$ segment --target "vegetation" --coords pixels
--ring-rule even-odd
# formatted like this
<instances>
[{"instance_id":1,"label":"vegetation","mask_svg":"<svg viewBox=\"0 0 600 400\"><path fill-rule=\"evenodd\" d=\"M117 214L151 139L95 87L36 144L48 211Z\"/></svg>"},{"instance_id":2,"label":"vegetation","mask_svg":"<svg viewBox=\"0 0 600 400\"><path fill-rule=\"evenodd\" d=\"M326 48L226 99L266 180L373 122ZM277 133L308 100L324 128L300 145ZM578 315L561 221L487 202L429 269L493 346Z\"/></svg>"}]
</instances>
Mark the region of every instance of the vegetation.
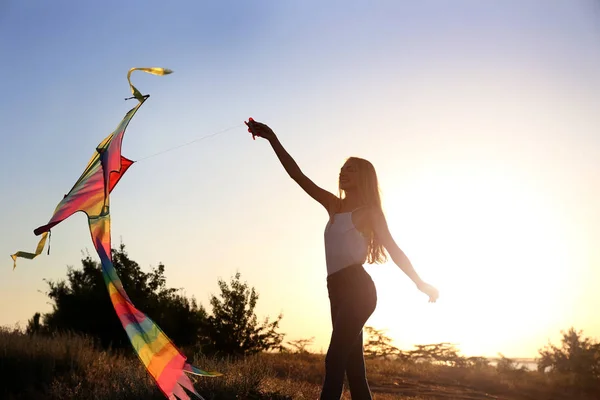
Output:
<instances>
[{"instance_id":1,"label":"vegetation","mask_svg":"<svg viewBox=\"0 0 600 400\"><path fill-rule=\"evenodd\" d=\"M91 339L80 335L63 333L50 335L30 334L14 329L0 329L0 373L3 378L0 387L0 398L9 400L14 399L101 399L120 400L141 398L158 400L164 398L135 356L101 348ZM530 371L520 368L506 368L506 363L500 363L496 366L477 364L453 366L423 361L377 357L367 359L367 367L373 392L376 400L407 399L449 399L456 398L483 399L597 399L600 392L598 381L592 386L584 387L556 369L552 372ZM206 400L226 399L283 400L317 398L324 373L324 355L305 352L265 352L243 357L225 359L196 353L191 360L200 367L223 372L223 377L197 379L195 386ZM347 392L344 399L350 398Z\"/></svg>"},{"instance_id":2,"label":"vegetation","mask_svg":"<svg viewBox=\"0 0 600 400\"><path fill-rule=\"evenodd\" d=\"M282 315L270 323L268 316L260 325L254 312L258 298L255 288L249 288L247 284L240 281L239 271L232 279L229 286L224 280L219 280L218 284L221 291L220 298L211 295L212 314L205 321L204 340L206 344L203 348L204 352L238 356L255 354L260 352L278 348L281 344L284 335L277 332Z\"/></svg>"},{"instance_id":3,"label":"vegetation","mask_svg":"<svg viewBox=\"0 0 600 400\"><path fill-rule=\"evenodd\" d=\"M122 243L119 248L112 251L113 263L126 291L134 304L156 322L178 346L200 348L204 354L219 354L223 356L242 356L279 348L284 334L277 332L282 315L270 323L268 316L260 325L254 311L259 297L257 291L241 280L241 273L236 273L229 284L219 279L220 296L211 296L210 302L212 309L210 314L192 298L181 295L180 290L166 287L165 266L161 264L148 273L142 271L138 264L129 257ZM92 338L104 349L108 348L129 350L131 345L109 299L99 263L92 260L89 255L82 260L82 269L69 268L66 280L56 282L48 281L49 290L47 294L53 307L51 312L43 315L36 313L27 324L26 332L32 334L76 333Z\"/></svg>"},{"instance_id":4,"label":"vegetation","mask_svg":"<svg viewBox=\"0 0 600 400\"><path fill-rule=\"evenodd\" d=\"M278 331L281 314L273 322L266 318L260 324L254 312L259 296L255 289L242 282L239 272L228 282L218 280L220 293L210 297L211 312L166 285L163 264L145 274L127 254L123 245L113 253L115 265L132 300L162 326L198 367L225 373L222 377L196 379L195 386L206 400L226 399L281 400L317 398L324 375L324 355L311 353L308 349L315 338L293 340L283 344L283 334ZM66 281L48 282L48 294L53 306L51 313L34 315L25 330L0 328L0 398L9 400L26 399L107 399L112 400L164 398L133 352L108 299L98 264L86 256L80 270L69 269ZM452 343L418 344L413 350L399 350L382 330L365 327L365 350L369 380L376 400L407 399L557 399L596 399L600 397L600 343L573 328L563 333L560 345L549 344L539 351L536 370L530 370L501 355L495 360L478 357L464 357ZM343 399L351 399L346 391Z\"/></svg>"},{"instance_id":5,"label":"vegetation","mask_svg":"<svg viewBox=\"0 0 600 400\"><path fill-rule=\"evenodd\" d=\"M568 380L573 384L577 385L592 392L597 389L600 382L600 343L590 338L584 338L581 331L577 331L571 327L568 332L562 332L561 348L550 344L539 351L541 357L538 362L538 371L542 372L546 372L551 375Z\"/></svg>"}]
</instances>

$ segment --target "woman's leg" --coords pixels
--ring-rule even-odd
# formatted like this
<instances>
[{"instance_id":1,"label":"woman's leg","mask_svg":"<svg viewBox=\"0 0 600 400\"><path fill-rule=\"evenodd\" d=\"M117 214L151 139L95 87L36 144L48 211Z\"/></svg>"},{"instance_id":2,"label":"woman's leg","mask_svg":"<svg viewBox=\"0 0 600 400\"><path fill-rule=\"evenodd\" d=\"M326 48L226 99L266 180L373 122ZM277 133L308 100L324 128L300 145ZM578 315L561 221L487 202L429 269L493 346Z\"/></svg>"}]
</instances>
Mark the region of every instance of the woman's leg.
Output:
<instances>
[{"instance_id":1,"label":"woman's leg","mask_svg":"<svg viewBox=\"0 0 600 400\"><path fill-rule=\"evenodd\" d=\"M351 350L355 342L359 339L360 333L367 318L357 313L355 309L348 304L342 304L335 318L331 339L325 361L326 374L320 399L323 400L339 400L341 396L343 388L343 382Z\"/></svg>"},{"instance_id":2,"label":"woman's leg","mask_svg":"<svg viewBox=\"0 0 600 400\"><path fill-rule=\"evenodd\" d=\"M320 400L339 400L342 393L344 376L350 362L350 374L354 381L354 386L361 390L361 385L354 375L358 376L361 365L364 373L364 359L362 355L362 328L376 307L376 295L374 285L371 279L367 275L367 281L362 274L350 281L344 280L341 287L333 283L330 294L333 328L331 339L325 362L326 375L321 394Z\"/></svg>"},{"instance_id":3,"label":"woman's leg","mask_svg":"<svg viewBox=\"0 0 600 400\"><path fill-rule=\"evenodd\" d=\"M352 400L372 400L371 394L366 375L366 370L363 349L363 335L361 330L361 332L358 339L354 343L351 348L346 367L346 372Z\"/></svg>"}]
</instances>

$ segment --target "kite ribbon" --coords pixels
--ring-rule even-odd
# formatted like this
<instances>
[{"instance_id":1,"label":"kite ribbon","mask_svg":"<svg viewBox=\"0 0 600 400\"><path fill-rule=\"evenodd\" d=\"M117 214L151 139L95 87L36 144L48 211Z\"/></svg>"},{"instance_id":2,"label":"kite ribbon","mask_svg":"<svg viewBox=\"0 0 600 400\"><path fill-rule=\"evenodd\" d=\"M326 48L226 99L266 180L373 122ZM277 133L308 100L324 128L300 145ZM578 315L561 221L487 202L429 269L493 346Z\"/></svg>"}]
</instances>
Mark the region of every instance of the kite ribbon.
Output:
<instances>
[{"instance_id":1,"label":"kite ribbon","mask_svg":"<svg viewBox=\"0 0 600 400\"><path fill-rule=\"evenodd\" d=\"M39 255L40 255L43 250L48 236L48 232L44 232L38 244L34 253L22 251L19 251L11 255L11 257L13 260L13 271L16 267L16 262L17 258L33 259Z\"/></svg>"},{"instance_id":2,"label":"kite ribbon","mask_svg":"<svg viewBox=\"0 0 600 400\"><path fill-rule=\"evenodd\" d=\"M142 102L144 97L138 90L131 82L130 78L133 71L139 70L145 72L156 75L165 75L170 74L174 71L165 68L149 67L151 68L131 68L128 72L127 77L130 87L131 91L135 98Z\"/></svg>"}]
</instances>

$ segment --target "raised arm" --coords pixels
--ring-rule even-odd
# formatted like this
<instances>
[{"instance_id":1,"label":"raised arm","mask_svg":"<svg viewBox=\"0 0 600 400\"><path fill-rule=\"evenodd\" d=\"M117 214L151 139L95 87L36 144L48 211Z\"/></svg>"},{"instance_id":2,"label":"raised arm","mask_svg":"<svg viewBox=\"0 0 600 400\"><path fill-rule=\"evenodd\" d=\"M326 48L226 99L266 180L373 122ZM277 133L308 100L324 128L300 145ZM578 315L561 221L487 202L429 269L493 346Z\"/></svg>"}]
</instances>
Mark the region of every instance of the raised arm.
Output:
<instances>
[{"instance_id":1,"label":"raised arm","mask_svg":"<svg viewBox=\"0 0 600 400\"><path fill-rule=\"evenodd\" d=\"M392 260L416 285L419 290L429 296L429 302L435 302L439 296L438 290L421 279L415 270L411 262L404 252L399 247L393 238L389 230L384 214L379 210L371 210L371 219L373 226L374 233L377 239L387 250Z\"/></svg>"},{"instance_id":2,"label":"raised arm","mask_svg":"<svg viewBox=\"0 0 600 400\"><path fill-rule=\"evenodd\" d=\"M271 128L264 124L256 121L250 120L247 124L253 135L261 137L268 140L282 165L288 174L305 192L322 205L330 213L335 209L339 200L335 195L319 187L302 172L300 168L283 146Z\"/></svg>"}]
</instances>

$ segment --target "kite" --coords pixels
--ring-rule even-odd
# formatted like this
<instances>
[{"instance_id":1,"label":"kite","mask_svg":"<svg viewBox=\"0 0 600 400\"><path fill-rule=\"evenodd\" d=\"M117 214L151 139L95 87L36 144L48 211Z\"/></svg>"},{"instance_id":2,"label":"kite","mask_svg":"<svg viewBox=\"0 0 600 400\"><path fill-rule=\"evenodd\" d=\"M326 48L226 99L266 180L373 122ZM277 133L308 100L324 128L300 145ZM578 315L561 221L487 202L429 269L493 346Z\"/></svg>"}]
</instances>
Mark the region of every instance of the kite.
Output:
<instances>
[{"instance_id":1,"label":"kite","mask_svg":"<svg viewBox=\"0 0 600 400\"><path fill-rule=\"evenodd\" d=\"M141 94L132 84L130 78L133 71L138 70L156 75L171 74L171 70L163 68L130 68L127 77L131 91L138 104L127 113L115 130L100 143L82 174L69 192L59 203L48 223L34 230L35 236L42 236L34 253L20 251L12 255L15 269L17 258L33 259L42 252L51 229L75 213L80 211L86 214L93 244L100 258L103 277L113 306L125 330L136 353L165 396L171 400L186 400L191 399L184 388L200 398L187 374L203 376L218 376L222 374L202 370L188 363L186 358L153 320L136 308L127 295L112 262L111 249L110 214L110 193L125 173L134 162L121 155L121 147L126 128L133 117L149 96Z\"/></svg>"}]
</instances>

